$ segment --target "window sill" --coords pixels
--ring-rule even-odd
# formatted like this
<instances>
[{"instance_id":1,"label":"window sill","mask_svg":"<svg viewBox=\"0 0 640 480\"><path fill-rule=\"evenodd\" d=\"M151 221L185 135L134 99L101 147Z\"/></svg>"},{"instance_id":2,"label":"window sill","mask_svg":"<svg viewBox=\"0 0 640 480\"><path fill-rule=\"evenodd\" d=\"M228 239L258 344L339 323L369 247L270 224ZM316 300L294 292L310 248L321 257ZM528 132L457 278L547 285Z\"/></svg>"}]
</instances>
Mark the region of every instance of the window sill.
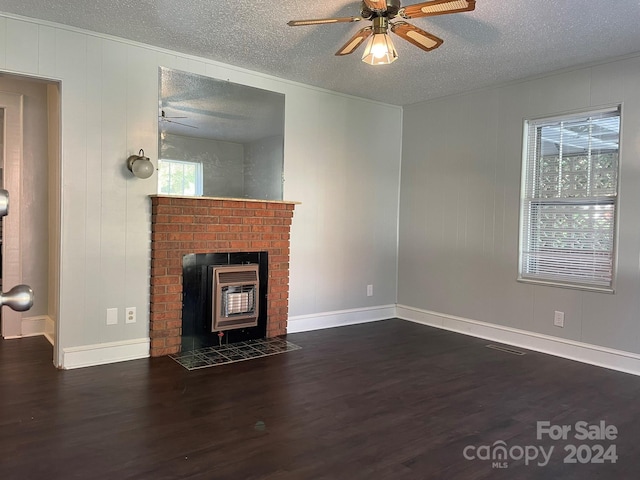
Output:
<instances>
[{"instance_id":1,"label":"window sill","mask_svg":"<svg viewBox=\"0 0 640 480\"><path fill-rule=\"evenodd\" d=\"M552 287L562 288L585 291L609 294L615 294L615 289L611 287L602 287L586 285L565 283L559 282L541 280L518 277L516 280L521 283L529 284Z\"/></svg>"}]
</instances>

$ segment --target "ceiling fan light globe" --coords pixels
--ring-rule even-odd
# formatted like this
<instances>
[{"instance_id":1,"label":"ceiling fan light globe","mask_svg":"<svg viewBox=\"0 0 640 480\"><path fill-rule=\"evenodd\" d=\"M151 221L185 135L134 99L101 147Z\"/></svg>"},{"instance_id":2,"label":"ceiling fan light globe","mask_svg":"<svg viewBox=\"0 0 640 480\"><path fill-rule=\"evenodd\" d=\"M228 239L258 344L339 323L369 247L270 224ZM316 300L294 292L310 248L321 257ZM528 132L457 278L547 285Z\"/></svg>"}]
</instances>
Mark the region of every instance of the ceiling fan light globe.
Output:
<instances>
[{"instance_id":1,"label":"ceiling fan light globe","mask_svg":"<svg viewBox=\"0 0 640 480\"><path fill-rule=\"evenodd\" d=\"M379 65L390 64L398 58L397 52L390 37L387 33L377 33L372 35L367 45L363 54L362 61L371 65Z\"/></svg>"},{"instance_id":2,"label":"ceiling fan light globe","mask_svg":"<svg viewBox=\"0 0 640 480\"><path fill-rule=\"evenodd\" d=\"M373 45L371 54L372 53L376 59L380 59L382 58L389 53L387 50L382 44L378 43L378 44Z\"/></svg>"}]
</instances>

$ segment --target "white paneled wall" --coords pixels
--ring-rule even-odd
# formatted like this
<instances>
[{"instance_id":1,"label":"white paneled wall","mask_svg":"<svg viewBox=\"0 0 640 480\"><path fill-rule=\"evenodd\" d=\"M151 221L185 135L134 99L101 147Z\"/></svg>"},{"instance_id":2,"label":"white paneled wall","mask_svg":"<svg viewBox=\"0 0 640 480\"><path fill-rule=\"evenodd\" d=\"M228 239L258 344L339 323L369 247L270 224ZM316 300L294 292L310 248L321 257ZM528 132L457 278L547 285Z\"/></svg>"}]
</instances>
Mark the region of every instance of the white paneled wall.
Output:
<instances>
[{"instance_id":1,"label":"white paneled wall","mask_svg":"<svg viewBox=\"0 0 640 480\"><path fill-rule=\"evenodd\" d=\"M126 157L142 148L153 161L157 158L158 67L167 66L286 94L285 163L285 199L303 202L296 209L292 230L290 315L311 316L337 310L355 310L396 303L396 238L398 183L401 143L401 109L332 93L200 59L36 21L0 16L0 70L60 80L62 87L62 218L61 285L57 364L68 368L144 355L148 333L148 314L150 238L150 203L147 196L156 192L156 177L144 181L132 177L125 167ZM124 324L124 308L137 306L138 323ZM119 324L106 326L106 308L119 308ZM375 297L366 297L366 284L375 284Z\"/></svg>"},{"instance_id":2,"label":"white paneled wall","mask_svg":"<svg viewBox=\"0 0 640 480\"><path fill-rule=\"evenodd\" d=\"M287 98L287 105L294 111L287 110L286 126L296 118L305 118L303 141L313 145L305 150L305 162L288 162L291 146L302 140L290 132L300 131L300 126L285 129L285 196L302 201L302 205L296 208L292 232L292 248L290 314L296 316L319 312L340 311L356 307L395 304L396 235L401 118L397 108L362 102L357 110L341 96L327 96L323 93L304 90ZM367 284L374 284L375 297L366 297ZM307 234L304 242L295 242L303 230Z\"/></svg>"},{"instance_id":3,"label":"white paneled wall","mask_svg":"<svg viewBox=\"0 0 640 480\"><path fill-rule=\"evenodd\" d=\"M404 117L400 221L398 303L418 310L485 322L598 346L640 354L640 315L640 221L637 213L640 199L640 57L627 57L596 66L553 74L543 77L405 107ZM618 270L615 295L517 283L520 180L522 153L523 119L558 114L619 103L623 104L621 153ZM565 312L565 329L553 326L554 310Z\"/></svg>"}]
</instances>

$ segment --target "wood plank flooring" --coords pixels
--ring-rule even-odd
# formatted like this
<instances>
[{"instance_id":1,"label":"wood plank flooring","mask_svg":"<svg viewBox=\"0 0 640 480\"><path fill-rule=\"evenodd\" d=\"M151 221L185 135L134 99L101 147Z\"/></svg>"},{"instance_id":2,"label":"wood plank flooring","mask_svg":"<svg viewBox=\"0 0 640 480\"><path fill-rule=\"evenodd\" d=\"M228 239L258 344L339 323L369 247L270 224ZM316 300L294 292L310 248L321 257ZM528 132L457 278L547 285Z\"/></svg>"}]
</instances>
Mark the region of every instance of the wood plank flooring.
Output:
<instances>
[{"instance_id":1,"label":"wood plank flooring","mask_svg":"<svg viewBox=\"0 0 640 480\"><path fill-rule=\"evenodd\" d=\"M533 352L518 356L486 348L485 341L395 319L367 324L298 334L286 337L303 349L280 355L189 372L167 357L148 359L62 372L53 368L51 347L43 337L0 341L0 479L10 479L302 479L612 479L637 479L640 472L640 408L640 378ZM508 447L555 447L546 467L509 457L506 468L492 468L492 461L464 459L464 447L490 445L503 440ZM603 421L618 428L616 440L577 441L571 433L567 441L536 440L536 422L546 420L556 425L595 424ZM566 444L586 444L590 452L595 444L617 447L617 463L564 464Z\"/></svg>"}]
</instances>

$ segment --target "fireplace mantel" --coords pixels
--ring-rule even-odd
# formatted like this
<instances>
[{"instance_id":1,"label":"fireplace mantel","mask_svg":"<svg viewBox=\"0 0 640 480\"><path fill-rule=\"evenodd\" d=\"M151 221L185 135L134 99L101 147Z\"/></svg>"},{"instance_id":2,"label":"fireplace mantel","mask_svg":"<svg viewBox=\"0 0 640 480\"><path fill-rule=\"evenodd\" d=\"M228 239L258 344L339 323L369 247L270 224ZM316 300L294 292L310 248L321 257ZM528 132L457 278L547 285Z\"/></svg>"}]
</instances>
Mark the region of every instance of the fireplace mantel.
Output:
<instances>
[{"instance_id":1,"label":"fireplace mantel","mask_svg":"<svg viewBox=\"0 0 640 480\"><path fill-rule=\"evenodd\" d=\"M251 202L280 204L291 205L295 206L302 203L298 201L282 200L254 199L252 198L242 198L220 197L192 196L165 195L159 194L151 194L149 198L165 198L174 199L197 200L213 200L222 201L245 202Z\"/></svg>"},{"instance_id":2,"label":"fireplace mantel","mask_svg":"<svg viewBox=\"0 0 640 480\"><path fill-rule=\"evenodd\" d=\"M180 350L182 321L182 256L193 253L224 253L240 251L268 251L267 337L286 334L288 313L290 233L294 207L301 202L287 201L206 197L190 197L159 195L151 195L152 209L151 265L150 292L150 322L151 356L160 356L176 353Z\"/></svg>"}]
</instances>

